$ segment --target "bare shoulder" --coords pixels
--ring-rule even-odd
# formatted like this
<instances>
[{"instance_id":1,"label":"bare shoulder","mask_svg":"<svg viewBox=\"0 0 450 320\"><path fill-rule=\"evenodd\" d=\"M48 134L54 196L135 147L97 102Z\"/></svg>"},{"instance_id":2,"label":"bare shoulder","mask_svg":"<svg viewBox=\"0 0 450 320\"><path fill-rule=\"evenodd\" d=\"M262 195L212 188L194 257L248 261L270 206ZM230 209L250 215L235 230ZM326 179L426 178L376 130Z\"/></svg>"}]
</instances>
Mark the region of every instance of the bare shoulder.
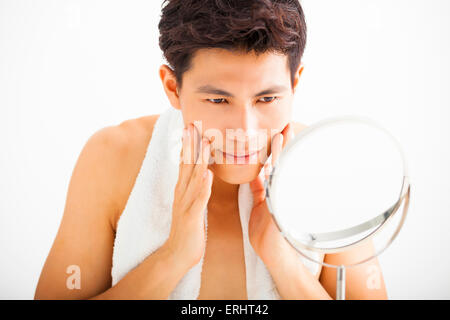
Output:
<instances>
[{"instance_id":1,"label":"bare shoulder","mask_svg":"<svg viewBox=\"0 0 450 320\"><path fill-rule=\"evenodd\" d=\"M151 137L154 123L159 115L153 115L124 121L118 125L110 126L101 129L92 134L85 144L76 162L69 184L63 216L56 236L41 273L35 294L35 299L59 299L63 298L76 299L83 299L94 296L108 289L111 283L111 268L116 218L127 200L145 154L148 143ZM81 290L70 290L66 283L68 266L75 266L82 270L89 270L89 281L84 281Z\"/></svg>"},{"instance_id":2,"label":"bare shoulder","mask_svg":"<svg viewBox=\"0 0 450 320\"><path fill-rule=\"evenodd\" d=\"M103 167L107 172L101 176L102 182L106 185L115 186L111 190L109 197L112 202L111 216L108 217L113 230L115 231L117 226L117 222L124 208L141 166L147 150L148 145L150 141L155 123L159 117L159 114L156 114L125 120L119 124L102 128L93 134L84 148L97 149L91 153L98 163L98 168Z\"/></svg>"}]
</instances>

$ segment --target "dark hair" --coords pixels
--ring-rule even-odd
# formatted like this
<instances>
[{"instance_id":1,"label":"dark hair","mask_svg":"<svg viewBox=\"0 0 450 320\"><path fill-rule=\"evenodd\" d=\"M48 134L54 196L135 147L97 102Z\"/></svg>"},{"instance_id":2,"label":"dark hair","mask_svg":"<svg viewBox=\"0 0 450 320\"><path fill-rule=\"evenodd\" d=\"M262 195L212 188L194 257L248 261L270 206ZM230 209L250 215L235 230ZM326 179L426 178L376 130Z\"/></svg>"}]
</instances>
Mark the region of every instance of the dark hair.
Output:
<instances>
[{"instance_id":1,"label":"dark hair","mask_svg":"<svg viewBox=\"0 0 450 320\"><path fill-rule=\"evenodd\" d=\"M298 0L164 0L162 6L167 3L162 9L161 19L158 25L160 34L159 39L159 45L169 65L175 73L178 88L181 89L182 83L182 76L191 66L192 57L196 50L203 48L221 48L233 51L254 51L256 55L267 51L281 53L288 56L288 65L291 77L291 86L293 86L295 73L300 63L306 43L306 25L303 10Z\"/></svg>"}]
</instances>

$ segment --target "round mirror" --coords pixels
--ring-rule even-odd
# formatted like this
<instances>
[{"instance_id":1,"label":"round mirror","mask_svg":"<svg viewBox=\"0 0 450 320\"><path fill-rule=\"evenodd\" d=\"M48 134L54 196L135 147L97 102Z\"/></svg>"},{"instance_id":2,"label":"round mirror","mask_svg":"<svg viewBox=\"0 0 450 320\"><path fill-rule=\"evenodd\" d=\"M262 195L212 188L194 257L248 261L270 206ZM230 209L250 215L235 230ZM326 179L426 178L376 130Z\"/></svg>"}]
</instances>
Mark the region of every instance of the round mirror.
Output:
<instances>
[{"instance_id":1,"label":"round mirror","mask_svg":"<svg viewBox=\"0 0 450 320\"><path fill-rule=\"evenodd\" d=\"M304 129L291 140L282 151L273 168L272 173L265 183L267 204L281 233L292 246L307 259L324 266L337 268L337 299L345 299L345 268L362 264L376 257L391 243L398 233L406 216L409 201L410 185L405 157L397 140L386 130L372 120L360 117L345 116L323 120ZM352 249L365 244L364 256L358 255L358 261L350 261L345 265L333 265L316 258L319 255L313 253L330 254Z\"/></svg>"}]
</instances>

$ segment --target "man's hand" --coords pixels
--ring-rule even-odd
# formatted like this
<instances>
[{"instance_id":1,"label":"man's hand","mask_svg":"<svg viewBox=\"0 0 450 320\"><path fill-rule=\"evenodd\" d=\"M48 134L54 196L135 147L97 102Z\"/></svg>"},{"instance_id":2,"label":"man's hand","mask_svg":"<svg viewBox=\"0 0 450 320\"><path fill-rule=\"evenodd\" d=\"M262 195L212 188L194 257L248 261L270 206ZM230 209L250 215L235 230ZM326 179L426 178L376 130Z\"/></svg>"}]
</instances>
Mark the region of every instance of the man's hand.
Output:
<instances>
[{"instance_id":1,"label":"man's hand","mask_svg":"<svg viewBox=\"0 0 450 320\"><path fill-rule=\"evenodd\" d=\"M271 214L268 209L265 199L265 193L264 184L259 174L249 185L253 195L253 208L250 216L248 233L250 242L254 250L263 260L270 259L275 259L281 248L285 248L290 244L283 238L274 221ZM271 147L272 160L265 163L264 168L265 177L268 178L282 150L285 146L294 136L294 132L289 122L282 131L273 137Z\"/></svg>"},{"instance_id":2,"label":"man's hand","mask_svg":"<svg viewBox=\"0 0 450 320\"><path fill-rule=\"evenodd\" d=\"M284 239L277 227L267 207L265 199L265 191L263 182L259 175L249 184L253 194L254 201L249 223L249 239L252 246L258 255L263 261L267 267L273 279L281 298L290 300L305 299L332 299L316 277L312 275L300 260L295 249ZM290 123L280 132L273 139L271 151L272 155L272 162L264 164L264 172L267 179L282 150L286 145L295 135Z\"/></svg>"}]
</instances>

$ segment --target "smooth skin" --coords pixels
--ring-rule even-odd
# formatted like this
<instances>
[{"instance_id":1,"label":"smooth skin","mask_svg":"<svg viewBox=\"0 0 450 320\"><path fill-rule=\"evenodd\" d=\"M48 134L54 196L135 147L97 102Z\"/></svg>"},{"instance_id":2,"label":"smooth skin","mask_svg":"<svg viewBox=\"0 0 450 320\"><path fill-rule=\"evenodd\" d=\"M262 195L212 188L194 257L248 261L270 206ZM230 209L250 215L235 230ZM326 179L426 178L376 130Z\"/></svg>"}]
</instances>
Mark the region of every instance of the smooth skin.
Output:
<instances>
[{"instance_id":1,"label":"smooth skin","mask_svg":"<svg viewBox=\"0 0 450 320\"><path fill-rule=\"evenodd\" d=\"M189 125L183 132L183 146L181 154L181 159L178 181L175 187L171 229L167 243L167 245L174 254L190 268L199 262L202 256L206 246L206 231L204 221L204 210L207 205L211 192L211 187L213 178L213 174L207 167L211 156L210 143L208 139L204 138L198 141L203 145L199 150L194 148L196 143L194 136L201 137L193 125ZM184 151L189 149L191 152Z\"/></svg>"},{"instance_id":2,"label":"smooth skin","mask_svg":"<svg viewBox=\"0 0 450 320\"><path fill-rule=\"evenodd\" d=\"M113 244L117 221L114 199L118 199L122 209L126 199L125 194L130 192L131 180L127 179L128 192L120 194L120 181L116 181L114 177L129 177L126 173L118 175L116 170L122 170L129 163L135 179L139 168L139 161L143 156L148 139L144 133L152 129L157 117L139 119L100 131L89 140L79 158L70 184L66 209L60 229L44 266L35 295L36 299L166 299L187 271L200 259L204 249L205 238L202 214L210 195L213 174L206 169L210 153L209 144L205 143L202 149L202 162L196 151L192 137L196 134L194 126L189 126L189 136L184 138L180 158L184 160L185 154L190 158L180 162L178 181L175 190L171 230L168 240L155 252L144 260L139 266L132 270L112 288L110 275ZM69 275L65 273L66 267L75 263L81 270L81 287L76 290L67 288L66 281ZM143 140L134 145L135 158L129 156L132 149L127 146L114 145L115 154L104 152L111 149L112 143L122 141L128 145L127 137L132 138L134 133ZM107 157L114 164L107 167L110 172L100 170L105 175L100 177L92 175ZM106 196L102 197L106 184L118 188ZM78 199L84 199L83 207L70 206L79 194ZM96 209L108 202L113 210L102 212ZM95 188L85 189L93 180ZM91 192L99 197L88 196ZM77 175L80 171L85 174Z\"/></svg>"},{"instance_id":3,"label":"smooth skin","mask_svg":"<svg viewBox=\"0 0 450 320\"><path fill-rule=\"evenodd\" d=\"M117 222L124 208L143 160L158 114L125 121L118 125L103 128L90 137L79 156L70 181L61 225L45 263L35 293L35 299L165 299L184 275L198 258L199 249L183 256L179 252L186 252L179 247L182 242L173 240L167 242L111 288L112 253ZM269 53L257 57L251 54L239 54L220 49L202 49L194 56L192 68L183 75L183 87L179 90L173 73L167 65L161 65L159 73L164 90L172 106L182 111L185 127L197 120L202 120L202 132L210 128L216 128L225 134L225 128L241 128L248 132L259 129L274 130L279 132L268 136L265 142L269 153L261 155L260 163L236 167L231 164L214 164L207 166L211 173L211 191L203 201L211 208L226 208L209 211L216 233L224 236L239 235L237 200L238 184L254 181L270 153L275 138L289 126L297 135L306 125L291 121L291 111L294 93L304 65L297 70L293 87L290 91L290 79L286 56ZM294 289L282 290L287 298L324 298L324 291L333 299L335 294L336 270L324 267L318 276L299 276ZM375 258L373 265L378 268L381 286L377 290L367 287L368 275L366 265L347 270L347 299L386 299L387 295L379 265ZM282 252L282 263L273 266L268 259L267 266L278 285L283 286L287 272L298 270L289 247L284 245L282 241L276 241L277 246L266 245L254 250L266 260L271 254ZM326 255L324 260L342 265L355 260L370 248L359 248L342 254ZM216 297L220 294L220 280L211 277L202 279L201 298ZM67 289L66 281L69 276L66 271L69 265L79 265L81 272L81 289ZM274 225L264 208L260 209L259 215L269 236L259 237L267 240L274 236ZM209 264L208 268L213 276L221 258L208 251L209 240L206 248ZM227 91L233 95L199 92L198 87L208 85ZM256 93L273 85L289 89L254 97ZM210 151L226 144L209 136L204 136L211 142ZM237 295L245 297L244 288L239 287L239 293L233 291L236 285L230 287L227 297ZM170 239L177 239L176 233L171 231ZM248 146L248 140L243 139L244 146ZM236 246L233 251L243 250ZM178 187L179 194L185 191ZM280 98L275 100L269 98L275 96ZM301 283L310 284L302 288ZM258 248L255 240L252 245ZM196 235L202 240L201 233Z\"/></svg>"}]
</instances>

